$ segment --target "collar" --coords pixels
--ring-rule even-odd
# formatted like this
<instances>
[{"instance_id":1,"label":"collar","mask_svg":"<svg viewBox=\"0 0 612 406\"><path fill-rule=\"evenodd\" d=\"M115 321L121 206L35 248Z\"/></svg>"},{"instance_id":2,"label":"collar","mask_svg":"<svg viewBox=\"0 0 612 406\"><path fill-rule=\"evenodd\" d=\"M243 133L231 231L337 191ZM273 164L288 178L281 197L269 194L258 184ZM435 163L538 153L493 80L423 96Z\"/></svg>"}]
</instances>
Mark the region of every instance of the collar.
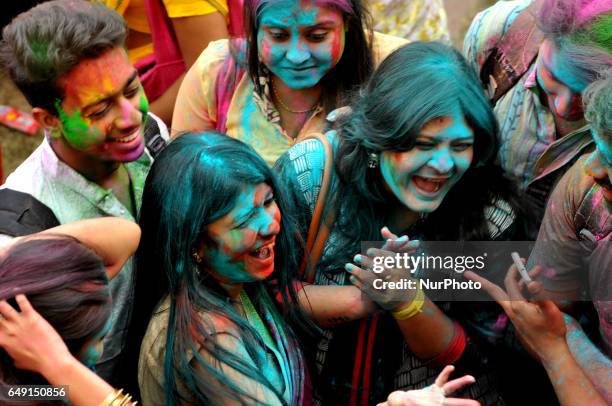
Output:
<instances>
[{"instance_id":1,"label":"collar","mask_svg":"<svg viewBox=\"0 0 612 406\"><path fill-rule=\"evenodd\" d=\"M536 67L536 63L533 63L532 66L528 72L527 71L526 79L523 85L525 89L532 89L536 88L537 90L537 82Z\"/></svg>"},{"instance_id":2,"label":"collar","mask_svg":"<svg viewBox=\"0 0 612 406\"><path fill-rule=\"evenodd\" d=\"M93 205L97 207L107 207L110 201L116 202L126 213L130 213L118 200L111 189L105 189L96 183L89 180L59 159L45 135L45 137L41 146L42 150L42 164L44 172L52 181L49 182L52 188L69 190L72 192L81 196ZM144 153L138 160L124 164L130 178L132 190L135 197L136 211L140 210L142 194L146 177L152 161L148 153ZM116 216L118 214L108 213Z\"/></svg>"}]
</instances>

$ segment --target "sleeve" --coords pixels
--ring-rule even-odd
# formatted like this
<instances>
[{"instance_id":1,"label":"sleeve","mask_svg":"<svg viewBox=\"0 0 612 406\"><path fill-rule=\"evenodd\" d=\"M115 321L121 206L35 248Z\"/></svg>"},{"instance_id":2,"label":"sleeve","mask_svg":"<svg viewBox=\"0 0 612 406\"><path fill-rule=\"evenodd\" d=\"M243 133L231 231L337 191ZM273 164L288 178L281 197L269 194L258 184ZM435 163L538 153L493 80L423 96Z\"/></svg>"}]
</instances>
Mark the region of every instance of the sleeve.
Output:
<instances>
[{"instance_id":1,"label":"sleeve","mask_svg":"<svg viewBox=\"0 0 612 406\"><path fill-rule=\"evenodd\" d=\"M514 1L499 1L489 8L477 14L470 26L464 38L463 48L463 52L470 65L479 73L490 52L496 45L519 13L530 4L531 0L516 0Z\"/></svg>"},{"instance_id":2,"label":"sleeve","mask_svg":"<svg viewBox=\"0 0 612 406\"><path fill-rule=\"evenodd\" d=\"M197 16L210 14L215 12L219 12L225 16L228 14L228 6L226 0L163 0L167 13L170 18L175 18Z\"/></svg>"},{"instance_id":3,"label":"sleeve","mask_svg":"<svg viewBox=\"0 0 612 406\"><path fill-rule=\"evenodd\" d=\"M216 92L216 83L218 75L225 61L231 58L228 40L224 39L210 43L187 73L180 87L177 97L173 114L172 127L171 131L173 135L180 132L189 131L199 131L212 130L216 128L217 107Z\"/></svg>"},{"instance_id":4,"label":"sleeve","mask_svg":"<svg viewBox=\"0 0 612 406\"><path fill-rule=\"evenodd\" d=\"M528 270L537 265L543 266L542 281L546 289L559 292L575 290L581 286L581 278L585 277L581 271L586 265L583 258L587 258L587 252L585 247L578 237L575 222L575 215L578 207L586 194L584 187L586 177L583 166L584 160L579 160L562 178L553 191L549 200L535 246L529 258Z\"/></svg>"}]
</instances>

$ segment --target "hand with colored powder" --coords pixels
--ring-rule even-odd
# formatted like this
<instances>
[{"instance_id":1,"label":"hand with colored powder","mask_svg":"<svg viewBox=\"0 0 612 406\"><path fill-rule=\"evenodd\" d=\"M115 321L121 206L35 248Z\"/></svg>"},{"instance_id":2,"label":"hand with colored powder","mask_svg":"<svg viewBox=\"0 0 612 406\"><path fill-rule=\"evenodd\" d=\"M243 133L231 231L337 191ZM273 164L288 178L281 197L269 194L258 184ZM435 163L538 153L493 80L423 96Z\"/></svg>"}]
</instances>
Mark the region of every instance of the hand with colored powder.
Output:
<instances>
[{"instance_id":1,"label":"hand with colored powder","mask_svg":"<svg viewBox=\"0 0 612 406\"><path fill-rule=\"evenodd\" d=\"M397 391L391 393L385 402L378 404L378 406L433 406L437 405L458 406L476 406L480 405L479 401L468 399L445 397L465 386L475 382L474 376L466 375L448 382L449 375L454 371L453 365L447 365L437 378L434 384L421 390Z\"/></svg>"},{"instance_id":2,"label":"hand with colored powder","mask_svg":"<svg viewBox=\"0 0 612 406\"><path fill-rule=\"evenodd\" d=\"M507 291L471 271L465 272L464 276L468 279L482 283L483 288L504 310L516 328L517 334L529 352L537 356L546 370L559 401L562 406L576 405L606 405L604 398L595 388L570 351L566 338L567 329L565 320L567 316L563 314L552 300L536 300L528 301L520 290L524 287L533 295L537 295L542 289L541 283L536 281L527 282L519 281L520 275L517 267L514 263L509 269L504 282ZM533 280L541 270L537 266L530 272L530 276Z\"/></svg>"},{"instance_id":3,"label":"hand with colored powder","mask_svg":"<svg viewBox=\"0 0 612 406\"><path fill-rule=\"evenodd\" d=\"M419 247L419 241L410 239L406 236L398 237L385 226L381 231L381 236L387 240L381 249L371 248L367 250L367 255L357 254L354 258L354 263L347 263L344 269L351 274L351 282L360 289L383 309L392 310L414 299L416 292L416 280L411 277L410 270L390 264L396 264L395 255L414 252ZM405 288L398 289L396 284L405 284ZM413 281L414 285L409 286L407 281Z\"/></svg>"}]
</instances>

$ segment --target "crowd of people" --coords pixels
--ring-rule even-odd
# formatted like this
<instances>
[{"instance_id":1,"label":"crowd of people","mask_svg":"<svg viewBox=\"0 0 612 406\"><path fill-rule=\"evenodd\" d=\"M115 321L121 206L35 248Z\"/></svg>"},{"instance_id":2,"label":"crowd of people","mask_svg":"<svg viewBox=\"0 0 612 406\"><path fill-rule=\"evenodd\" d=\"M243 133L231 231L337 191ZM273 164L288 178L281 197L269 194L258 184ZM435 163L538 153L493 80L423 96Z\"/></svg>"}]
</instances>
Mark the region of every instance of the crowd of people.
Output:
<instances>
[{"instance_id":1,"label":"crowd of people","mask_svg":"<svg viewBox=\"0 0 612 406\"><path fill-rule=\"evenodd\" d=\"M103 405L340 405L427 406L524 405L612 405L612 215L612 3L608 0L500 0L474 18L460 51L450 46L442 1L282 0L50 0L19 14L2 30L0 64L31 105L32 114L45 133L44 141L0 186L0 385L48 385L69 387L63 398L76 406ZM396 254L422 256L429 242L511 243L533 241L522 261L497 256L490 272L419 268L410 273L390 261ZM444 277L475 282L488 300L442 300L418 281ZM1 404L26 404L2 394ZM31 404L52 404L61 400L30 400Z\"/></svg>"}]
</instances>

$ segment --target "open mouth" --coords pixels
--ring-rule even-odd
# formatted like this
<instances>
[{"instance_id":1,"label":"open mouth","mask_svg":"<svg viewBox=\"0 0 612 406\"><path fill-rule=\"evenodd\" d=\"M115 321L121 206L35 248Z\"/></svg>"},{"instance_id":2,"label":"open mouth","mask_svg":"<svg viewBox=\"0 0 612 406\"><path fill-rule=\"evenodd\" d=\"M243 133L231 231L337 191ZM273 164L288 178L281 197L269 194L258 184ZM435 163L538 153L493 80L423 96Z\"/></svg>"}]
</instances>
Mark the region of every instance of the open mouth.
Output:
<instances>
[{"instance_id":1,"label":"open mouth","mask_svg":"<svg viewBox=\"0 0 612 406\"><path fill-rule=\"evenodd\" d=\"M133 131L128 135L125 136L121 138L118 138L114 140L115 142L124 143L128 143L136 139L140 134L140 127L135 127Z\"/></svg>"},{"instance_id":2,"label":"open mouth","mask_svg":"<svg viewBox=\"0 0 612 406\"><path fill-rule=\"evenodd\" d=\"M272 256L273 252L274 245L274 241L272 241L264 245L257 249L250 252L249 251L249 256L262 260L264 260L268 259Z\"/></svg>"},{"instance_id":3,"label":"open mouth","mask_svg":"<svg viewBox=\"0 0 612 406\"><path fill-rule=\"evenodd\" d=\"M444 185L448 180L448 178L428 178L420 176L414 175L411 179L414 184L419 191L424 192L428 195L435 194L441 190Z\"/></svg>"}]
</instances>

